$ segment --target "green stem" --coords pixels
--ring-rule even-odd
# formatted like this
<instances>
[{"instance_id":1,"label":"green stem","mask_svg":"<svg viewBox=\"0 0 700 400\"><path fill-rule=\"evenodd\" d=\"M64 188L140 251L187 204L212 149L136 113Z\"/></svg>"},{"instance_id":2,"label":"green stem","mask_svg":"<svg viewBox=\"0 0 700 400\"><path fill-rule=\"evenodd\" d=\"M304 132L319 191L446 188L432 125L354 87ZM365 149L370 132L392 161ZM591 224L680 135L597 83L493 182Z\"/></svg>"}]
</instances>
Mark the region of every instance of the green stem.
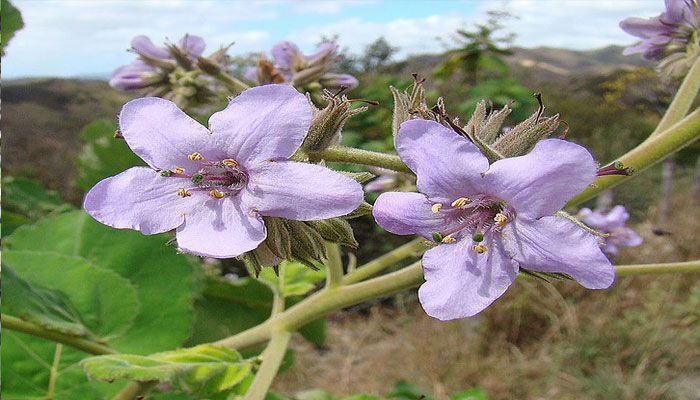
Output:
<instances>
[{"instance_id":1,"label":"green stem","mask_svg":"<svg viewBox=\"0 0 700 400\"><path fill-rule=\"evenodd\" d=\"M152 390L158 385L159 381L151 381L145 382L131 381L116 395L111 400L132 400L140 398L143 398L143 396Z\"/></svg>"},{"instance_id":2,"label":"green stem","mask_svg":"<svg viewBox=\"0 0 700 400\"><path fill-rule=\"evenodd\" d=\"M272 332L268 346L262 354L262 362L250 386L245 395L244 400L263 400L269 389L275 377L283 359L291 336L291 332L284 330L277 329Z\"/></svg>"},{"instance_id":3,"label":"green stem","mask_svg":"<svg viewBox=\"0 0 700 400\"><path fill-rule=\"evenodd\" d=\"M62 344L58 343L56 347L52 364L50 369L50 373L48 386L47 393L47 398L52 399L54 395L54 392L57 375L62 349Z\"/></svg>"},{"instance_id":4,"label":"green stem","mask_svg":"<svg viewBox=\"0 0 700 400\"><path fill-rule=\"evenodd\" d=\"M330 147L324 151L310 154L313 158L324 159L330 162L342 162L358 164L379 167L401 172L409 173L413 173L401 160L398 156L365 150L335 145Z\"/></svg>"},{"instance_id":5,"label":"green stem","mask_svg":"<svg viewBox=\"0 0 700 400\"><path fill-rule=\"evenodd\" d=\"M651 132L650 138L655 137L682 119L688 112L700 89L700 57L698 57L685 77L672 102L661 120L652 134Z\"/></svg>"},{"instance_id":6,"label":"green stem","mask_svg":"<svg viewBox=\"0 0 700 400\"><path fill-rule=\"evenodd\" d=\"M217 80L223 83L230 89L234 92L233 95L235 95L249 88L249 86L237 79L228 75L228 74L222 72L216 75L209 75Z\"/></svg>"},{"instance_id":7,"label":"green stem","mask_svg":"<svg viewBox=\"0 0 700 400\"><path fill-rule=\"evenodd\" d=\"M420 285L423 281L423 271L419 261L398 271L356 284L329 289L322 290L304 300L260 325L225 339L215 342L214 344L240 350L263 343L270 338L272 327L282 327L290 331L294 331L309 322L327 313L399 291Z\"/></svg>"},{"instance_id":8,"label":"green stem","mask_svg":"<svg viewBox=\"0 0 700 400\"><path fill-rule=\"evenodd\" d=\"M326 242L326 249L328 258L325 264L326 268L326 288L332 288L337 287L343 284L343 268L340 249L339 245L334 243Z\"/></svg>"},{"instance_id":9,"label":"green stem","mask_svg":"<svg viewBox=\"0 0 700 400\"><path fill-rule=\"evenodd\" d=\"M623 265L614 267L617 275L618 276L623 276L647 274L681 273L688 272L700 272L700 259L691 261L671 263L651 264Z\"/></svg>"},{"instance_id":10,"label":"green stem","mask_svg":"<svg viewBox=\"0 0 700 400\"><path fill-rule=\"evenodd\" d=\"M347 285L359 282L371 277L377 274L384 269L406 258L419 255L426 250L425 239L421 237L409 242L373 260L350 273L343 279L343 283Z\"/></svg>"},{"instance_id":11,"label":"green stem","mask_svg":"<svg viewBox=\"0 0 700 400\"><path fill-rule=\"evenodd\" d=\"M673 126L656 136L645 141L624 155L617 159L629 167L634 167L635 175L659 161L688 145L700 136L700 109L698 109ZM567 207L576 205L594 197L598 194L629 179L631 177L615 175L617 176L604 176L596 178L592 185L576 196L567 203Z\"/></svg>"},{"instance_id":12,"label":"green stem","mask_svg":"<svg viewBox=\"0 0 700 400\"><path fill-rule=\"evenodd\" d=\"M2 327L64 344L93 355L116 354L117 351L106 345L92 341L80 338L63 333L46 329L40 326L3 313L0 318L0 323Z\"/></svg>"}]
</instances>

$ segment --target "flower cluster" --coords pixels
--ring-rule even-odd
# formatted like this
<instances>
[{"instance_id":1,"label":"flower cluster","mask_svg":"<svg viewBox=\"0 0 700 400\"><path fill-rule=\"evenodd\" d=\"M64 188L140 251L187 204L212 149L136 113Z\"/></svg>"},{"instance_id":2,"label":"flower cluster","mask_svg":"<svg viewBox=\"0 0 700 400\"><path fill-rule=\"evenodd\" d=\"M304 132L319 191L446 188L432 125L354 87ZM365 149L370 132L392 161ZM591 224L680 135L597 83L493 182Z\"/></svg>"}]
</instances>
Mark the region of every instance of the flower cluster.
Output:
<instances>
[{"instance_id":1,"label":"flower cluster","mask_svg":"<svg viewBox=\"0 0 700 400\"><path fill-rule=\"evenodd\" d=\"M198 255L221 258L234 257L255 249L267 238L267 232L263 217L273 217L302 221L326 219L348 214L362 203L363 193L360 184L348 177L321 166L286 160L299 148L310 126L312 111L304 95L287 85L268 85L248 89L233 99L225 109L211 115L208 129L190 118L170 101L153 97L140 98L126 103L119 115L120 130L129 147L151 167L134 167L96 184L87 194L84 201L84 209L99 222L113 227L134 229L148 235L176 229L177 244L181 249Z\"/></svg>"},{"instance_id":2,"label":"flower cluster","mask_svg":"<svg viewBox=\"0 0 700 400\"><path fill-rule=\"evenodd\" d=\"M629 214L623 205L617 205L607 212L599 210L592 210L588 208L584 208L580 210L577 216L585 224L598 231L609 235L601 238L603 245L602 249L610 258L614 258L618 253L618 246L637 246L641 245L643 241L642 237L624 225L629 218Z\"/></svg>"},{"instance_id":3,"label":"flower cluster","mask_svg":"<svg viewBox=\"0 0 700 400\"><path fill-rule=\"evenodd\" d=\"M542 272L556 272L568 274L584 286L591 289L607 288L613 283L615 275L612 265L601 251L595 237L566 218L555 215L569 199L589 185L596 176L596 164L588 151L581 146L559 139L542 140L526 155L502 159L492 164L473 143L437 122L428 120L410 120L402 124L396 139L396 147L400 157L417 176L417 187L420 193L390 192L379 195L373 213L378 224L390 232L398 234L418 234L438 243L425 253L422 260L426 282L419 289L419 298L427 314L442 320L467 317L478 313L503 294L515 279L520 269Z\"/></svg>"},{"instance_id":4,"label":"flower cluster","mask_svg":"<svg viewBox=\"0 0 700 400\"><path fill-rule=\"evenodd\" d=\"M665 0L666 10L657 16L646 19L632 17L624 20L619 24L623 30L632 35L642 39L641 43L624 49L623 55L641 53L645 58L653 60L660 61L659 68L674 76L684 75L697 56L700 43L700 5L694 0Z\"/></svg>"},{"instance_id":5,"label":"flower cluster","mask_svg":"<svg viewBox=\"0 0 700 400\"><path fill-rule=\"evenodd\" d=\"M279 83L288 83L298 87L303 87L317 81L321 86L331 90L337 90L343 87L350 89L356 87L358 83L357 79L347 74L339 74L328 72L339 59L337 52L337 45L327 42L320 44L315 53L304 55L295 44L288 41L281 41L274 45L271 51L274 60L274 64L261 54L256 67L246 72L245 78L258 84Z\"/></svg>"}]
</instances>

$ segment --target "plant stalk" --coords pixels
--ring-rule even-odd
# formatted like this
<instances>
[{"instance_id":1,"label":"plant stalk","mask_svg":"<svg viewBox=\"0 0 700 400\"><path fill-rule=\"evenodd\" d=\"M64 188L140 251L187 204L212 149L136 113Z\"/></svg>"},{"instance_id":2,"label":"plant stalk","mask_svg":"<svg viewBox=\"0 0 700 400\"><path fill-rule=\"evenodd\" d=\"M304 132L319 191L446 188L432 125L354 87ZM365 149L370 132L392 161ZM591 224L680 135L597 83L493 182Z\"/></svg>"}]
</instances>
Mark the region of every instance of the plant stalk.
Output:
<instances>
[{"instance_id":1,"label":"plant stalk","mask_svg":"<svg viewBox=\"0 0 700 400\"><path fill-rule=\"evenodd\" d=\"M322 159L331 162L342 162L358 164L379 167L406 173L413 173L401 160L399 156L359 149L336 145L330 147L324 151L316 153L311 153L310 156L315 158Z\"/></svg>"},{"instance_id":2,"label":"plant stalk","mask_svg":"<svg viewBox=\"0 0 700 400\"><path fill-rule=\"evenodd\" d=\"M272 331L269 344L261 356L263 360L244 398L246 400L264 400L265 397L275 377L283 359L291 336L291 332L281 329L276 329Z\"/></svg>"},{"instance_id":3,"label":"plant stalk","mask_svg":"<svg viewBox=\"0 0 700 400\"><path fill-rule=\"evenodd\" d=\"M648 138L655 137L682 119L688 112L700 89L700 55L695 61L679 88L674 98L665 113L662 119Z\"/></svg>"}]
</instances>

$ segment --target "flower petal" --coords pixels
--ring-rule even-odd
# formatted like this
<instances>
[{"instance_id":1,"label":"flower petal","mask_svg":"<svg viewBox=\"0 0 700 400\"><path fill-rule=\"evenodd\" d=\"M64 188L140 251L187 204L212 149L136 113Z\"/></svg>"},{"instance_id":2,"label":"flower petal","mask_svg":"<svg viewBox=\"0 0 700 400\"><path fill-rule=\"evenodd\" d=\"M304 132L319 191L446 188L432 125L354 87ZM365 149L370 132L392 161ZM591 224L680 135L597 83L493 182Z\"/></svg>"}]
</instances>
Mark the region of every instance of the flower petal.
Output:
<instances>
[{"instance_id":1,"label":"flower petal","mask_svg":"<svg viewBox=\"0 0 700 400\"><path fill-rule=\"evenodd\" d=\"M547 139L539 142L528 155L503 159L495 162L484 175L486 182L485 188L487 193L500 198L515 208L517 214L535 218L552 214L562 208L568 200L586 188L596 176L596 164L591 154L582 146L559 139Z\"/></svg>"},{"instance_id":2,"label":"flower petal","mask_svg":"<svg viewBox=\"0 0 700 400\"><path fill-rule=\"evenodd\" d=\"M176 234L178 245L182 250L198 255L219 258L231 258L256 248L266 237L266 230L262 220L259 216L252 216L247 213L247 208L237 195L223 199L216 199L210 198L185 215L185 222L177 230Z\"/></svg>"},{"instance_id":3,"label":"flower petal","mask_svg":"<svg viewBox=\"0 0 700 400\"><path fill-rule=\"evenodd\" d=\"M232 158L249 168L252 163L272 159L282 159L290 157L300 146L310 126L312 110L305 96L289 85L279 84L272 84L250 88L243 92L232 100L225 109L213 114L209 120L212 136L221 148Z\"/></svg>"},{"instance_id":4,"label":"flower petal","mask_svg":"<svg viewBox=\"0 0 700 400\"><path fill-rule=\"evenodd\" d=\"M402 160L417 176L417 186L419 191L425 194L433 201L443 203L449 203L460 197L465 197L481 192L482 180L482 173L486 171L489 166L487 158L482 155L478 148L466 139L435 121L415 119L407 121L401 124L396 140L396 148Z\"/></svg>"},{"instance_id":5,"label":"flower petal","mask_svg":"<svg viewBox=\"0 0 700 400\"><path fill-rule=\"evenodd\" d=\"M101 223L116 228L138 230L147 235L165 232L175 228L183 223L183 213L195 208L201 200L195 196L183 198L176 194L183 183L193 185L188 181L176 178L165 178L149 168L143 167L133 167L115 176L102 180L92 187L85 197L83 207L87 213Z\"/></svg>"},{"instance_id":6,"label":"flower petal","mask_svg":"<svg viewBox=\"0 0 700 400\"><path fill-rule=\"evenodd\" d=\"M273 46L271 50L272 55L278 68L287 70L291 70L294 57L301 57L302 55L298 47L294 43L287 41L280 41Z\"/></svg>"},{"instance_id":7,"label":"flower petal","mask_svg":"<svg viewBox=\"0 0 700 400\"><path fill-rule=\"evenodd\" d=\"M108 85L120 90L136 90L146 87L149 83L144 78L147 74L156 71L153 67L139 60L137 60L129 64L121 66L114 71Z\"/></svg>"},{"instance_id":8,"label":"flower petal","mask_svg":"<svg viewBox=\"0 0 700 400\"><path fill-rule=\"evenodd\" d=\"M428 201L424 195L420 193L410 192L388 192L380 195L375 202L373 209L373 215L377 223L386 230L392 233L401 235L418 234L428 239L432 240L432 233L443 231L448 226L442 214L431 212L432 203Z\"/></svg>"},{"instance_id":9,"label":"flower petal","mask_svg":"<svg viewBox=\"0 0 700 400\"><path fill-rule=\"evenodd\" d=\"M337 45L331 42L322 42L318 47L315 52L305 56L308 61L311 62L320 57L330 53L335 53L337 50Z\"/></svg>"},{"instance_id":10,"label":"flower petal","mask_svg":"<svg viewBox=\"0 0 700 400\"><path fill-rule=\"evenodd\" d=\"M629 34L644 39L670 32L672 28L664 24L658 17L655 17L646 19L634 17L628 18L619 23L620 28Z\"/></svg>"},{"instance_id":11,"label":"flower petal","mask_svg":"<svg viewBox=\"0 0 700 400\"><path fill-rule=\"evenodd\" d=\"M188 116L172 102L161 98L153 97L144 97L127 102L123 107L119 115L119 123L121 132L130 148L149 165L154 168L169 169L178 166L187 170L198 168L195 164L187 159L187 155L197 151L207 156L214 152L221 152L210 146L214 145L206 128Z\"/></svg>"},{"instance_id":12,"label":"flower petal","mask_svg":"<svg viewBox=\"0 0 700 400\"><path fill-rule=\"evenodd\" d=\"M473 316L489 306L492 302L503 294L516 278L518 271L518 265L507 257L498 244L494 242L494 236L485 241L489 250L481 255L471 249L471 241L463 240L449 244L443 244L429 250L424 254L422 262L426 281L419 289L419 299L424 309L430 316L443 320L449 320Z\"/></svg>"},{"instance_id":13,"label":"flower petal","mask_svg":"<svg viewBox=\"0 0 700 400\"><path fill-rule=\"evenodd\" d=\"M150 38L144 35L140 35L133 38L131 42L131 46L138 54L142 54L150 57L162 59L170 59L172 58L167 50L163 47L159 47L154 45Z\"/></svg>"},{"instance_id":14,"label":"flower petal","mask_svg":"<svg viewBox=\"0 0 700 400\"><path fill-rule=\"evenodd\" d=\"M583 286L590 289L600 289L610 287L614 281L615 275L614 267L602 252L598 243L594 236L562 217L548 216L536 220L519 217L514 221L503 226L502 235L506 250L523 268L543 272L559 272L569 274Z\"/></svg>"},{"instance_id":15,"label":"flower petal","mask_svg":"<svg viewBox=\"0 0 700 400\"><path fill-rule=\"evenodd\" d=\"M202 54L206 46L204 39L198 36L186 34L179 42L179 47L187 54L191 56L198 56Z\"/></svg>"},{"instance_id":16,"label":"flower petal","mask_svg":"<svg viewBox=\"0 0 700 400\"><path fill-rule=\"evenodd\" d=\"M261 215L279 217L304 221L330 218L339 216L349 213L357 208L363 200L363 193L361 185L354 180L342 174L321 166L291 161L262 162L248 171L250 177L247 187L241 194L245 198L245 202L256 208Z\"/></svg>"}]
</instances>

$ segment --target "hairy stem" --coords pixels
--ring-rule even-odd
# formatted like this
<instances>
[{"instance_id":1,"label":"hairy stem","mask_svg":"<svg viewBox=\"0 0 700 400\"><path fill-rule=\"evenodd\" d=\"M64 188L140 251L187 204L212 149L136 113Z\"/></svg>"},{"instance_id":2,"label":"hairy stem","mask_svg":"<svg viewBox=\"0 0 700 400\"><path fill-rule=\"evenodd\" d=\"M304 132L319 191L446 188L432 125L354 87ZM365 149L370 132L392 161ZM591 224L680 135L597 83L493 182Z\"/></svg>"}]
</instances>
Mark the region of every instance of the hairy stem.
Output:
<instances>
[{"instance_id":1,"label":"hairy stem","mask_svg":"<svg viewBox=\"0 0 700 400\"><path fill-rule=\"evenodd\" d=\"M617 159L629 167L634 167L636 174L640 172L691 143L700 136L700 109L691 113L681 121L654 137L647 140ZM566 206L573 206L592 198L598 194L629 179L629 176L612 175L599 177L594 180L593 185L589 187L569 201Z\"/></svg>"},{"instance_id":2,"label":"hairy stem","mask_svg":"<svg viewBox=\"0 0 700 400\"><path fill-rule=\"evenodd\" d=\"M50 370L49 380L47 392L47 398L51 399L54 395L55 386L62 349L62 344L58 343L56 347L52 364Z\"/></svg>"},{"instance_id":3,"label":"hairy stem","mask_svg":"<svg viewBox=\"0 0 700 400\"><path fill-rule=\"evenodd\" d=\"M93 355L114 354L119 352L104 344L80 338L63 333L46 329L40 326L3 313L0 317L0 322L4 328L24 333L66 345Z\"/></svg>"},{"instance_id":4,"label":"hairy stem","mask_svg":"<svg viewBox=\"0 0 700 400\"><path fill-rule=\"evenodd\" d=\"M350 273L343 279L343 283L347 285L359 282L369 278L377 274L383 270L399 261L409 257L421 255L426 249L425 238L419 237L373 260Z\"/></svg>"},{"instance_id":5,"label":"hairy stem","mask_svg":"<svg viewBox=\"0 0 700 400\"><path fill-rule=\"evenodd\" d=\"M326 242L326 249L328 258L325 264L326 268L326 287L331 288L337 287L343 284L343 268L341 254L339 245L334 243Z\"/></svg>"},{"instance_id":6,"label":"hairy stem","mask_svg":"<svg viewBox=\"0 0 700 400\"><path fill-rule=\"evenodd\" d=\"M279 329L275 329L271 334L269 345L262 354L262 362L244 398L246 400L263 400L276 375L285 353L291 336L291 332Z\"/></svg>"},{"instance_id":7,"label":"hairy stem","mask_svg":"<svg viewBox=\"0 0 700 400\"><path fill-rule=\"evenodd\" d=\"M136 381L131 381L116 395L111 400L132 400L142 398L146 394L152 390L158 385L157 381L140 382Z\"/></svg>"},{"instance_id":8,"label":"hairy stem","mask_svg":"<svg viewBox=\"0 0 700 400\"><path fill-rule=\"evenodd\" d=\"M237 94L249 88L249 86L237 79L228 75L228 74L222 72L216 75L210 75L215 79L223 83L230 89L233 91L233 95Z\"/></svg>"},{"instance_id":9,"label":"hairy stem","mask_svg":"<svg viewBox=\"0 0 700 400\"><path fill-rule=\"evenodd\" d=\"M395 272L363 282L351 285L324 289L309 297L260 325L225 339L216 342L213 344L241 350L263 343L269 339L272 327L282 327L290 331L294 331L309 322L330 312L402 290L420 285L423 281L423 272L419 261L407 267Z\"/></svg>"},{"instance_id":10,"label":"hairy stem","mask_svg":"<svg viewBox=\"0 0 700 400\"><path fill-rule=\"evenodd\" d=\"M648 264L626 265L616 266L615 268L617 276L624 276L648 274L680 273L691 272L700 272L700 259L691 261L671 263Z\"/></svg>"},{"instance_id":11,"label":"hairy stem","mask_svg":"<svg viewBox=\"0 0 700 400\"><path fill-rule=\"evenodd\" d=\"M330 162L344 162L372 166L379 167L401 172L413 173L401 160L398 156L365 150L335 145L330 147L324 151L310 154L313 158L324 159Z\"/></svg>"},{"instance_id":12,"label":"hairy stem","mask_svg":"<svg viewBox=\"0 0 700 400\"><path fill-rule=\"evenodd\" d=\"M698 57L687 74L677 92L672 102L661 120L655 129L651 134L649 138L655 137L682 119L688 112L700 89L700 57Z\"/></svg>"}]
</instances>

